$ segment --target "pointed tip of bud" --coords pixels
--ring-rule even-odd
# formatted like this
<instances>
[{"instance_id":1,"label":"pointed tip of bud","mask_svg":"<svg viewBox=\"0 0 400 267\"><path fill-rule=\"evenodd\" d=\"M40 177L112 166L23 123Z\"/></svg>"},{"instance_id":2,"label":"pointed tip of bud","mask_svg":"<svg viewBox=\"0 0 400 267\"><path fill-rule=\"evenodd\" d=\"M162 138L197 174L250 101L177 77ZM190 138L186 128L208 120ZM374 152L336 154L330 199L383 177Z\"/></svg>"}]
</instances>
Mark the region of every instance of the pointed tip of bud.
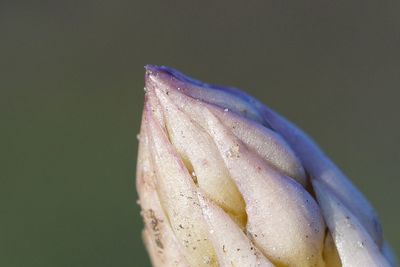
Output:
<instances>
[{"instance_id":1,"label":"pointed tip of bud","mask_svg":"<svg viewBox=\"0 0 400 267\"><path fill-rule=\"evenodd\" d=\"M174 69L164 66L150 65L146 65L145 68L146 72L145 73L145 92L153 91L158 89L168 94L168 91L186 89L194 84L199 84L199 82L186 76L180 72Z\"/></svg>"},{"instance_id":2,"label":"pointed tip of bud","mask_svg":"<svg viewBox=\"0 0 400 267\"><path fill-rule=\"evenodd\" d=\"M204 88L212 88L217 87L206 83L205 83L190 77L175 69L170 67L164 66L160 66L149 64L145 66L146 73L145 76L146 82L151 81L161 82L164 83L170 81L180 82L185 84L189 86L196 86Z\"/></svg>"},{"instance_id":3,"label":"pointed tip of bud","mask_svg":"<svg viewBox=\"0 0 400 267\"><path fill-rule=\"evenodd\" d=\"M200 87L204 89L213 89L218 90L225 91L238 96L238 97L248 99L254 99L250 96L246 94L238 89L231 87L227 87L203 82L199 80L193 78L173 68L166 66L160 66L149 64L145 66L146 76L152 75L157 76L160 74L165 76L163 77L169 77L170 79L174 79L183 83L185 83L190 86L195 86Z\"/></svg>"},{"instance_id":4,"label":"pointed tip of bud","mask_svg":"<svg viewBox=\"0 0 400 267\"><path fill-rule=\"evenodd\" d=\"M269 127L268 123L263 117L260 111L262 109L262 105L258 100L238 89L233 87L222 86L203 82L199 80L190 77L175 69L166 66L146 65L145 67L146 71L145 80L147 90L151 90L156 87L162 90L177 90L190 97L218 107L224 110L229 110L246 118L259 123L265 126Z\"/></svg>"},{"instance_id":5,"label":"pointed tip of bud","mask_svg":"<svg viewBox=\"0 0 400 267\"><path fill-rule=\"evenodd\" d=\"M192 78L173 68L165 66L160 66L149 64L145 66L146 73L147 75L151 75L155 74L156 77L159 74L163 74L167 75L171 78L174 78L182 82L184 82L203 87L213 87L212 85L204 83L198 80Z\"/></svg>"}]
</instances>

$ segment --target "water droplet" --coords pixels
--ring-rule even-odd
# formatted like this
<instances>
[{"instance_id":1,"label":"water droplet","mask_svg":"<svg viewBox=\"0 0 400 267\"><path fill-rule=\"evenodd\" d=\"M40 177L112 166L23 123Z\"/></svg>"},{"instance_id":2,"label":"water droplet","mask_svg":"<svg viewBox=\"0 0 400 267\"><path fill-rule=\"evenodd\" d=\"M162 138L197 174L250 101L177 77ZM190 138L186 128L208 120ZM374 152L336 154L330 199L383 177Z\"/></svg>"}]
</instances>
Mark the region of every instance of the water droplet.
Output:
<instances>
[{"instance_id":1,"label":"water droplet","mask_svg":"<svg viewBox=\"0 0 400 267\"><path fill-rule=\"evenodd\" d=\"M225 107L224 112L228 112L229 110L230 109L226 108Z\"/></svg>"}]
</instances>

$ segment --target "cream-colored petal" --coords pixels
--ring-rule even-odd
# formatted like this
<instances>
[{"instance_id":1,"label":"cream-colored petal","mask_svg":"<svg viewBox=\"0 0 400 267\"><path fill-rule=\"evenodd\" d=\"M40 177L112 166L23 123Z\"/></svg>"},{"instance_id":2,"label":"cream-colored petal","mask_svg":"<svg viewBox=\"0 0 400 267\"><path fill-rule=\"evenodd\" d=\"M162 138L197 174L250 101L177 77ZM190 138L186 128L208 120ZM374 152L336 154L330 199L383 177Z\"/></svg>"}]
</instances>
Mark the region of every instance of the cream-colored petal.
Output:
<instances>
[{"instance_id":1,"label":"cream-colored petal","mask_svg":"<svg viewBox=\"0 0 400 267\"><path fill-rule=\"evenodd\" d=\"M390 265L380 251L378 247L369 234L358 220L356 216L345 206L325 184L317 179L312 179L313 185L326 222L330 231L337 248L343 267L367 266L370 267L389 267Z\"/></svg>"},{"instance_id":2,"label":"cream-colored petal","mask_svg":"<svg viewBox=\"0 0 400 267\"><path fill-rule=\"evenodd\" d=\"M292 123L267 107L260 105L263 114L271 127L282 135L291 147L301 159L304 167L309 175L314 179L318 179L324 182L337 196L344 205L357 217L359 221L365 228L378 246L382 246L383 237L381 225L377 215L372 206L366 198L342 172L324 153L315 143L310 137Z\"/></svg>"},{"instance_id":3,"label":"cream-colored petal","mask_svg":"<svg viewBox=\"0 0 400 267\"><path fill-rule=\"evenodd\" d=\"M248 218L247 229L252 235L253 241L272 262L286 266L323 266L322 253L325 228L319 208L315 201L301 185L289 178L278 173L264 162L258 155L249 151L244 144L222 125L220 121L205 108L201 113L193 114L192 120L206 122L208 132L214 140L223 158L232 178L236 183L245 200Z\"/></svg>"},{"instance_id":4,"label":"cream-colored petal","mask_svg":"<svg viewBox=\"0 0 400 267\"><path fill-rule=\"evenodd\" d=\"M166 134L152 114L154 107L149 106L146 102L145 109L145 117L149 134L149 145L151 153L151 157L155 172L155 182L159 198L174 233L179 242L183 248L183 254L192 267L218 266L215 253L211 243L208 238L207 226L202 214L200 206L198 202L196 187L188 171L169 141Z\"/></svg>"},{"instance_id":5,"label":"cream-colored petal","mask_svg":"<svg viewBox=\"0 0 400 267\"><path fill-rule=\"evenodd\" d=\"M179 243L176 239L169 223L163 211L155 188L154 179L154 171L152 166L150 157L147 132L145 123L144 125L143 123L140 135L140 140L138 157L137 176L136 180L140 206L145 225L145 229L143 232L143 237L147 248L150 254L151 259L154 267L166 267L170 266L183 267L187 267L188 263L181 252L182 249Z\"/></svg>"},{"instance_id":6,"label":"cream-colored petal","mask_svg":"<svg viewBox=\"0 0 400 267\"><path fill-rule=\"evenodd\" d=\"M148 230L146 229L142 231L142 238L143 240L148 253L149 253L150 258L152 265L152 267L166 267L165 263L162 261L160 255L162 254L157 251L157 246L154 240Z\"/></svg>"},{"instance_id":7,"label":"cream-colored petal","mask_svg":"<svg viewBox=\"0 0 400 267\"><path fill-rule=\"evenodd\" d=\"M274 265L263 255L257 249L243 232L225 212L206 198L203 194L199 193L199 200L203 210L204 215L209 227L210 237L216 250L220 267L230 267L234 266L241 267L239 266L248 267L273 267Z\"/></svg>"},{"instance_id":8,"label":"cream-colored petal","mask_svg":"<svg viewBox=\"0 0 400 267\"><path fill-rule=\"evenodd\" d=\"M228 109L222 109L216 106L199 101L188 96L183 93L184 90L176 90L176 88L166 87L165 83L156 83L152 85L159 93L163 92L165 98L170 99L179 109L190 117L195 116L205 108L211 111L215 115L243 142L256 153L257 153L271 165L284 174L294 179L303 185L307 184L305 172L300 161L291 149L281 137L276 133L263 126L236 114ZM207 121L199 121L201 126Z\"/></svg>"},{"instance_id":9,"label":"cream-colored petal","mask_svg":"<svg viewBox=\"0 0 400 267\"><path fill-rule=\"evenodd\" d=\"M193 178L201 189L203 189L208 196L226 211L244 228L246 221L245 203L235 184L231 179L219 152L210 136L199 125L195 123L185 114L174 105L163 92L156 90L157 95L163 107L165 119L170 140L188 166Z\"/></svg>"},{"instance_id":10,"label":"cream-colored petal","mask_svg":"<svg viewBox=\"0 0 400 267\"><path fill-rule=\"evenodd\" d=\"M267 128L259 124L249 120L247 120L227 110L223 111L217 108L210 107L210 109L220 120L227 127L245 144L263 158L280 172L294 179L304 186L306 185L307 181L305 172L300 161L285 141L278 134Z\"/></svg>"}]
</instances>

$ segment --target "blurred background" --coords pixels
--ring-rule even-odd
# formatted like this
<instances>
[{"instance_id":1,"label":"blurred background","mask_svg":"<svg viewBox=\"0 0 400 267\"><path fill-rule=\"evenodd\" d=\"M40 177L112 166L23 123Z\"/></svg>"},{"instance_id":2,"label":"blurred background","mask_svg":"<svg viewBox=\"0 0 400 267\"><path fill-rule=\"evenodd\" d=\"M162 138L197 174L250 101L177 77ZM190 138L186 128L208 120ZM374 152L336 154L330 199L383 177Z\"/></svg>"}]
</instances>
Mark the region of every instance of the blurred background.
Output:
<instances>
[{"instance_id":1,"label":"blurred background","mask_svg":"<svg viewBox=\"0 0 400 267\"><path fill-rule=\"evenodd\" d=\"M0 266L12 267L123 266L150 266L141 239L142 223L136 201L137 197L134 184L137 141L143 98L143 66L148 63L173 66L196 78L209 82L242 88L296 123L309 133L367 196L376 208L382 220L386 236L399 256L400 252L399 176L400 148L399 100L400 94L400 1L339 0L335 1L212 1L103 1L99 0L41 1L0 1Z\"/></svg>"}]
</instances>

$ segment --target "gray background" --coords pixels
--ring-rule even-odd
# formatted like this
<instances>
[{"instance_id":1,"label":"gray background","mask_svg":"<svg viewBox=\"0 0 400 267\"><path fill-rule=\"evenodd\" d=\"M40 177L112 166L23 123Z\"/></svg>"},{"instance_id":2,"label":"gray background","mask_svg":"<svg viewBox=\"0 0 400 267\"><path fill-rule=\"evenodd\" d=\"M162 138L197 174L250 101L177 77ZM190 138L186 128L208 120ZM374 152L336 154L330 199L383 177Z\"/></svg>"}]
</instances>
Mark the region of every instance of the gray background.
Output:
<instances>
[{"instance_id":1,"label":"gray background","mask_svg":"<svg viewBox=\"0 0 400 267\"><path fill-rule=\"evenodd\" d=\"M314 137L321 146L369 198L381 216L386 236L399 255L400 251L399 180L398 167L400 156L398 138L400 134L399 116L400 58L400 1L185 1L154 0L150 1L0 1L0 266L14 267L37 266L149 266L140 235L142 224L137 205L134 183L137 142L135 137L139 129L143 95L143 65L148 63L170 65L204 81L243 88L299 125Z\"/></svg>"}]
</instances>

